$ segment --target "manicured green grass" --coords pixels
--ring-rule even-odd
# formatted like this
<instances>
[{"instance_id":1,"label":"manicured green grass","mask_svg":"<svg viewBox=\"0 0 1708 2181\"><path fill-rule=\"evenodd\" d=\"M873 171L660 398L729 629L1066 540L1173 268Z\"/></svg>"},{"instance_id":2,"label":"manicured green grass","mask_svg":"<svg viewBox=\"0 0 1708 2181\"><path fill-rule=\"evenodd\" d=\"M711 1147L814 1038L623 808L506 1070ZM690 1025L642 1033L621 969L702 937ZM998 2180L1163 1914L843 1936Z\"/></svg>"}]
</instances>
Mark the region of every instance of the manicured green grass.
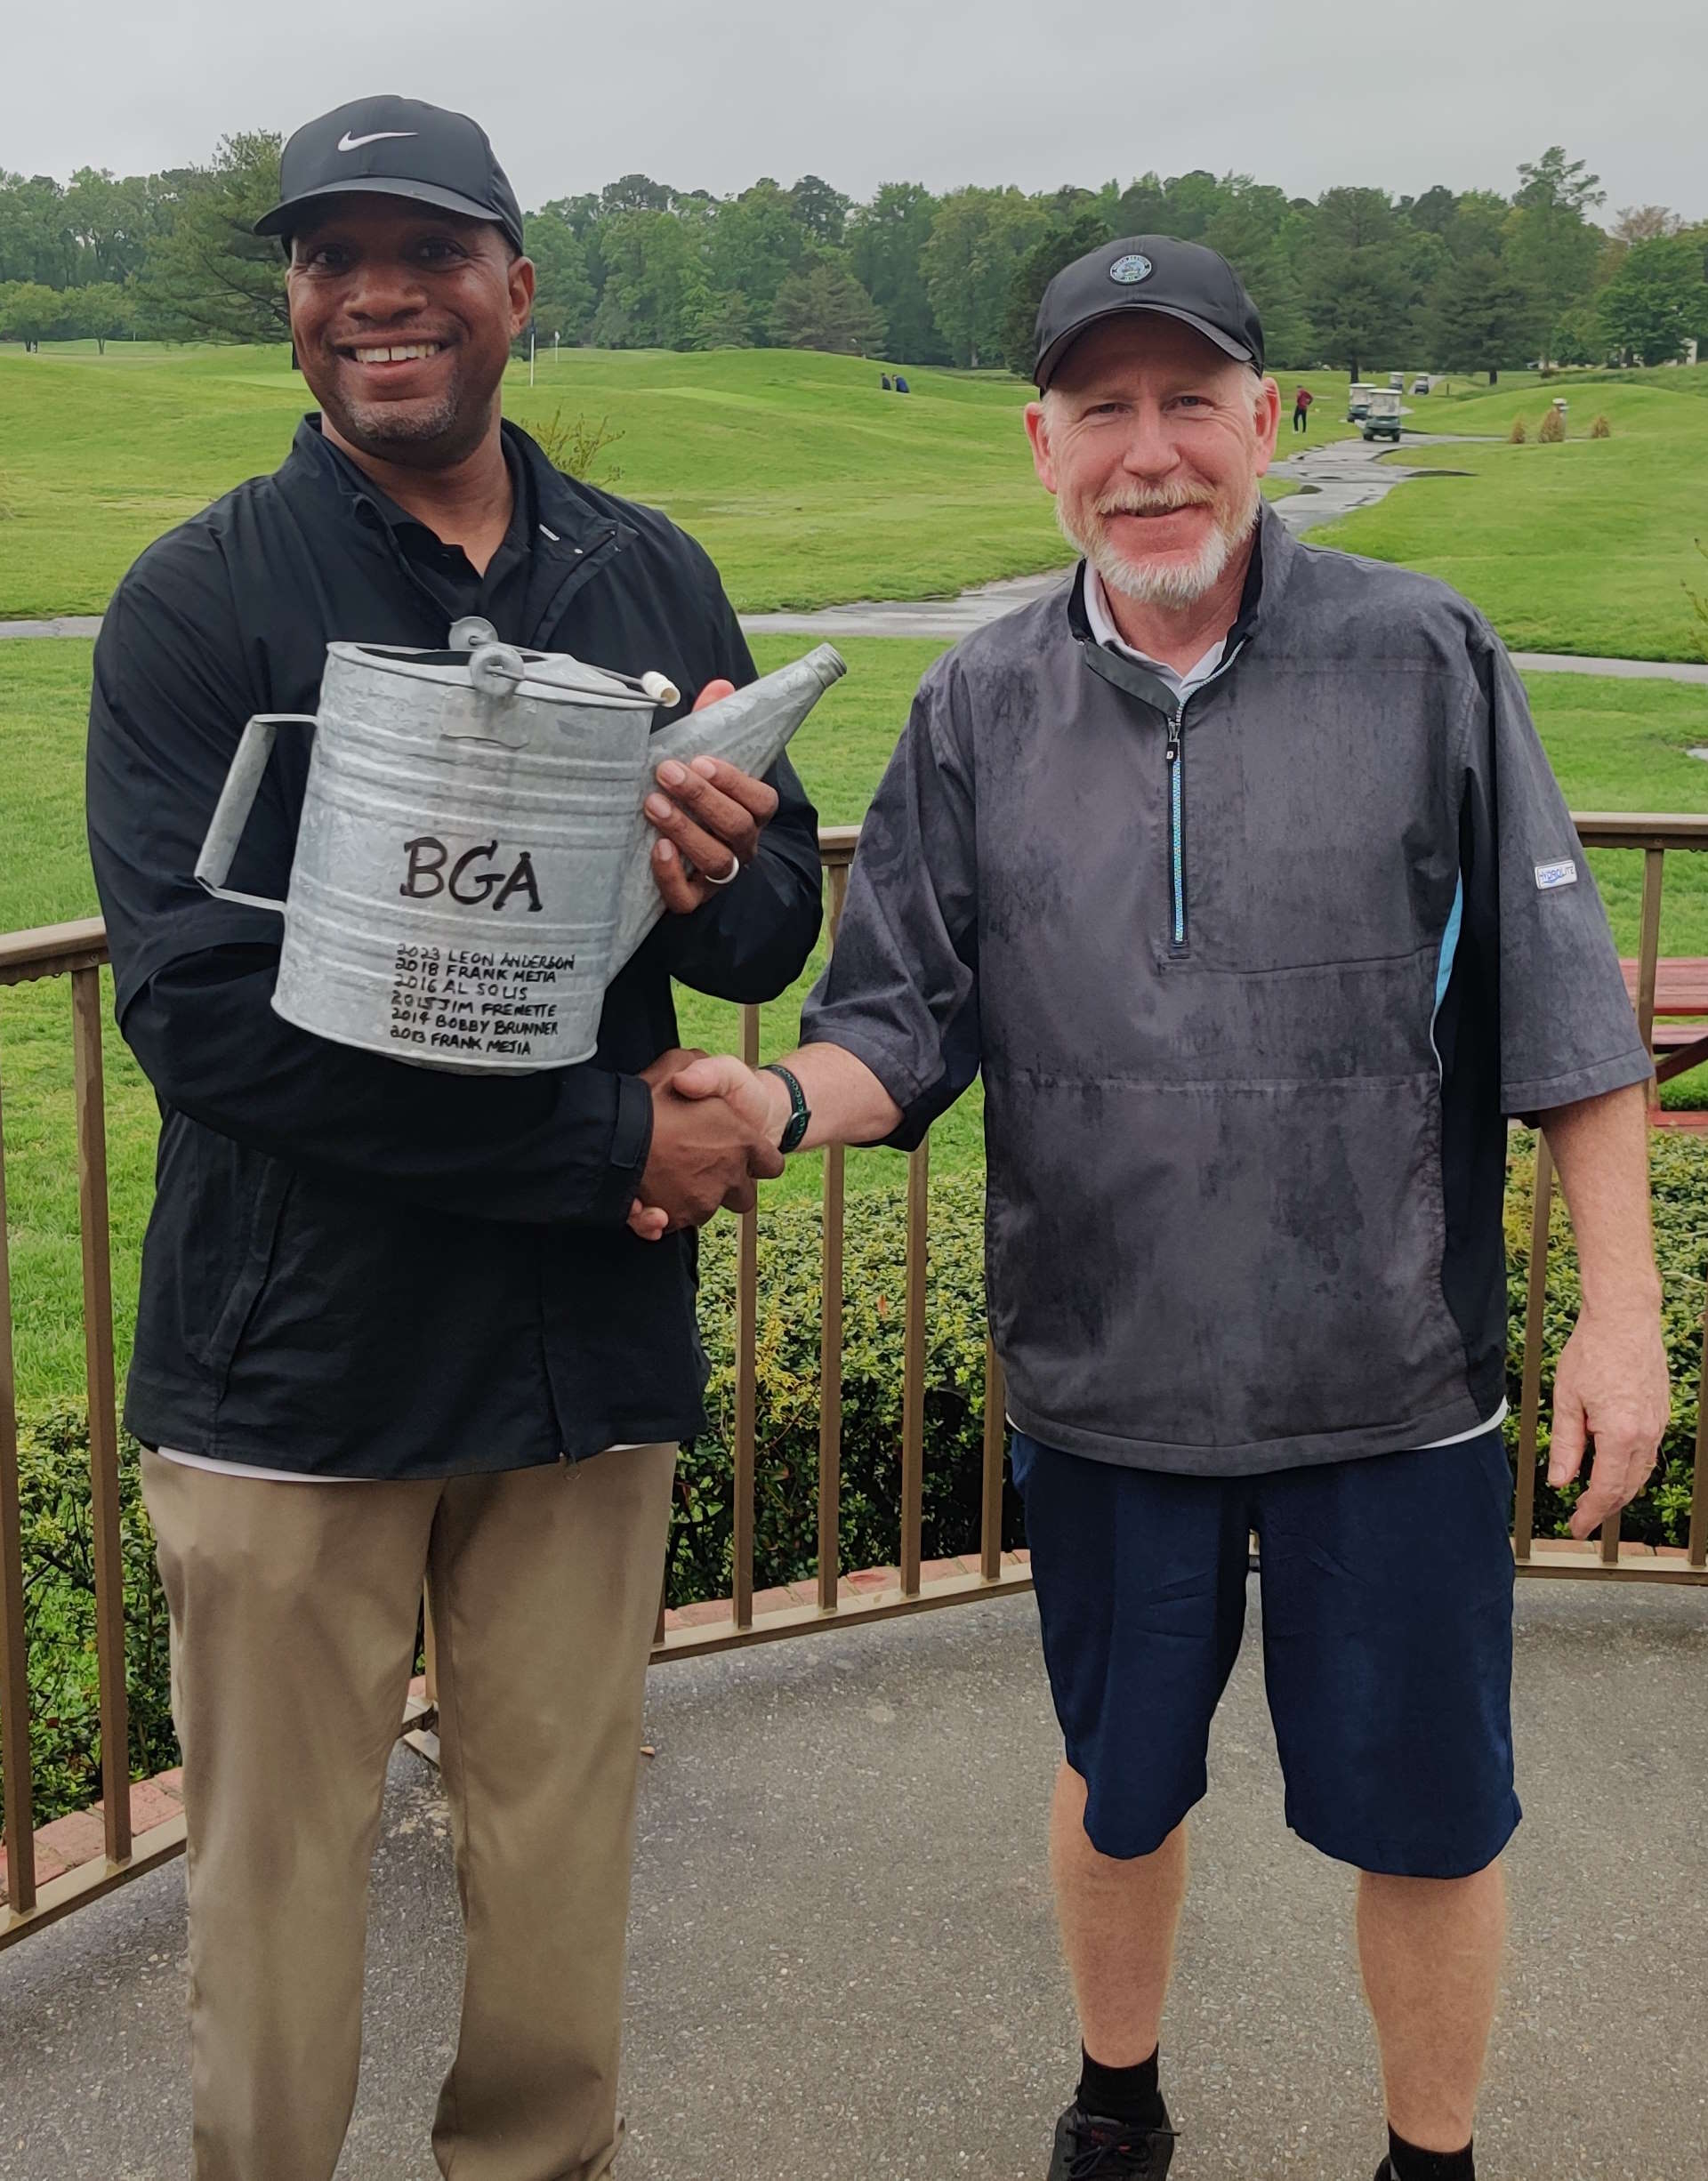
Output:
<instances>
[{"instance_id":1,"label":"manicured green grass","mask_svg":"<svg viewBox=\"0 0 1708 2181\"><path fill-rule=\"evenodd\" d=\"M1430 428L1496 435L1493 445L1404 446L1393 459L1408 465L1470 473L1403 485L1377 505L1312 534L1314 540L1441 575L1480 606L1513 648L1660 659L1700 658L1704 627L1692 615L1685 586L1708 592L1708 567L1693 546L1708 527L1708 366L1626 379L1561 380L1486 390L1430 407ZM1568 440L1559 446L1536 445L1534 434L1556 390L1568 400ZM1531 442L1515 447L1504 443L1515 414L1526 419ZM1591 441L1588 430L1596 415L1606 414L1614 436Z\"/></svg>"},{"instance_id":2,"label":"manicured green grass","mask_svg":"<svg viewBox=\"0 0 1708 2181\"><path fill-rule=\"evenodd\" d=\"M574 350L538 360L532 390L524 365L511 367L505 409L526 427L604 419L617 435L594 472L624 494L665 508L708 547L742 609L805 608L864 597L923 598L1059 564L1065 552L1025 446L1020 412L1031 389L1005 373L914 372L906 398L882 393L875 364L794 351L616 352ZM182 349L113 342L103 359L90 344L51 344L36 355L0 346L0 618L96 611L143 545L242 479L278 466L309 396L283 349ZM1318 373L1312 442L1343 434L1344 383Z\"/></svg>"},{"instance_id":3,"label":"manicured green grass","mask_svg":"<svg viewBox=\"0 0 1708 2181\"><path fill-rule=\"evenodd\" d=\"M906 398L882 393L875 364L791 351L674 354L570 350L540 363L530 391L525 366L511 368L505 406L525 426L583 416L621 434L594 472L629 495L665 507L708 546L743 608L805 607L874 594L917 598L1053 565L1064 553L1024 444L1020 412L1027 389L1007 374L915 372ZM0 350L0 499L12 512L0 526L0 616L99 609L133 557L154 536L247 476L275 468L310 398L282 349L168 350L112 343L107 355Z\"/></svg>"},{"instance_id":4,"label":"manicured green grass","mask_svg":"<svg viewBox=\"0 0 1708 2181\"><path fill-rule=\"evenodd\" d=\"M0 1050L20 1396L31 1405L81 1384L82 1342L68 988L63 979L0 991ZM0 643L0 746L3 750L8 854L0 864L0 931L93 913L96 904L81 830L81 758L92 646L68 640ZM1576 809L1708 809L1708 766L1684 754L1693 744L1708 744L1708 693L1680 685L1544 675L1528 678L1535 717L1568 797ZM921 672L943 647L931 642L867 639L842 644L851 672L823 702L795 740L794 757L826 823L857 822L887 759ZM140 1243L150 1199L156 1116L151 1094L109 1024L106 1042L114 1281L121 1353L128 1354ZM1670 865L1661 941L1669 953L1708 953L1708 858L1677 856ZM1640 857L1606 850L1592 857L1622 951L1635 952L1640 896ZM933 1167L947 1172L976 1165L981 1155L981 1100L976 1085L932 1134ZM734 1050L738 1034L736 1009L679 991L683 1039L713 1050ZM822 963L822 949L803 979L761 1017L764 1058L794 1044L801 1000ZM849 1186L857 1191L896 1178L894 1154L850 1153ZM819 1189L821 1162L796 1161L779 1190L794 1196ZM768 670L799 652L800 640L784 636L754 643L759 665Z\"/></svg>"}]
</instances>

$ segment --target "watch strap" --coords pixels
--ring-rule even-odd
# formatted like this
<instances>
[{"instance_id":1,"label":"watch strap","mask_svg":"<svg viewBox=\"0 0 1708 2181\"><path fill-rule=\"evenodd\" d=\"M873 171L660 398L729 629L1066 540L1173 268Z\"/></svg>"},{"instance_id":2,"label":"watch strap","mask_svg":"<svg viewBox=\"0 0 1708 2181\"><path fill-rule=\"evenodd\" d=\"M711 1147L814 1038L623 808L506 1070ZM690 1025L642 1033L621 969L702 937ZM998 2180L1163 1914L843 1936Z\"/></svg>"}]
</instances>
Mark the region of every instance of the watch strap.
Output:
<instances>
[{"instance_id":1,"label":"watch strap","mask_svg":"<svg viewBox=\"0 0 1708 2181\"><path fill-rule=\"evenodd\" d=\"M771 1063L761 1071L773 1074L784 1082L789 1093L791 1105L790 1117L779 1142L778 1148L786 1155L796 1150L806 1134L810 1120L810 1111L802 1087L794 1074L781 1064Z\"/></svg>"}]
</instances>

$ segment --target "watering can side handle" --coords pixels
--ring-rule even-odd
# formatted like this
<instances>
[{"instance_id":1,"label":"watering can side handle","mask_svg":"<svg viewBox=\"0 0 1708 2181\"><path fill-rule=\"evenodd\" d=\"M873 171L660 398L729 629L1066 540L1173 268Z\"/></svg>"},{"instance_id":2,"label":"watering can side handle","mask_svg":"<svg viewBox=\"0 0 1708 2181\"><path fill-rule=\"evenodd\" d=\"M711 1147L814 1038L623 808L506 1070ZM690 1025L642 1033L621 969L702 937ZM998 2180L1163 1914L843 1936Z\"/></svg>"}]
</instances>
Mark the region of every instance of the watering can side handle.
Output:
<instances>
[{"instance_id":1,"label":"watering can side handle","mask_svg":"<svg viewBox=\"0 0 1708 2181\"><path fill-rule=\"evenodd\" d=\"M245 725L193 873L198 883L215 898L283 913L285 902L228 889L224 885L272 750L278 727L283 723L315 727L315 715L279 713L254 715Z\"/></svg>"}]
</instances>

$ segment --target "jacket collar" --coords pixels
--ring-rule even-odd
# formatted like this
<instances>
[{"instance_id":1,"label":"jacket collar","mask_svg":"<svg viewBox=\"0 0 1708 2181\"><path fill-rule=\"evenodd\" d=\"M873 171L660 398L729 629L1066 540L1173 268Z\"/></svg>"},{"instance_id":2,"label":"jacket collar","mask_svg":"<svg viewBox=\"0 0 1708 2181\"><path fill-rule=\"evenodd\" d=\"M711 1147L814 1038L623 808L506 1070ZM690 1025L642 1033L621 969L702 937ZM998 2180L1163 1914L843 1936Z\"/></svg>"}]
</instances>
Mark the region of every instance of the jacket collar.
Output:
<instances>
[{"instance_id":1,"label":"jacket collar","mask_svg":"<svg viewBox=\"0 0 1708 2181\"><path fill-rule=\"evenodd\" d=\"M500 424L505 455L513 478L526 480L536 526L536 550L550 549L567 563L578 559L612 530L613 522L574 481L555 468L530 436L507 419ZM302 418L278 480L287 491L310 494L325 504L336 505L371 529L376 515L387 527L412 519L322 435L320 414L312 412Z\"/></svg>"},{"instance_id":2,"label":"jacket collar","mask_svg":"<svg viewBox=\"0 0 1708 2181\"><path fill-rule=\"evenodd\" d=\"M557 471L530 436L505 419L500 426L512 475L527 484L532 525L522 641L547 646L571 598L635 540L635 532L620 512L623 506ZM412 519L323 437L318 413L310 413L297 426L290 454L276 475L276 484L310 532L328 522L347 524L371 541L395 535L396 524Z\"/></svg>"},{"instance_id":3,"label":"jacket collar","mask_svg":"<svg viewBox=\"0 0 1708 2181\"><path fill-rule=\"evenodd\" d=\"M1300 548L1268 501L1261 506L1256 535L1236 619L1225 638L1224 667L1270 623L1293 572ZM1126 668L1127 673L1105 675L1127 686L1128 673L1161 690L1165 687L1131 661L1120 660L1099 646L1092 632L1084 601L1085 564L1083 559L1076 566L1068 597L1069 629L1095 672L1104 672L1105 660ZM1148 688L1133 690L1155 704Z\"/></svg>"}]
</instances>

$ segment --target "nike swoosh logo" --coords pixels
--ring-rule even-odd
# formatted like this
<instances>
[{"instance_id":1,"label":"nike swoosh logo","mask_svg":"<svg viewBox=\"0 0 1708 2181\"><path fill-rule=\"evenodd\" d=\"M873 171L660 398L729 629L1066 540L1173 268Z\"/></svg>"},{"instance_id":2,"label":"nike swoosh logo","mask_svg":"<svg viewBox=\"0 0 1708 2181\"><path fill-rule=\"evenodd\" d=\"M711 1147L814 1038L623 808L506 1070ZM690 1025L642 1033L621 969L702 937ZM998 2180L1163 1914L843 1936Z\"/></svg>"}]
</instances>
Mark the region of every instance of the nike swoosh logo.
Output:
<instances>
[{"instance_id":1,"label":"nike swoosh logo","mask_svg":"<svg viewBox=\"0 0 1708 2181\"><path fill-rule=\"evenodd\" d=\"M352 136L347 131L335 148L340 152L349 152L375 141L394 138L415 137L420 132L378 132L360 136Z\"/></svg>"}]
</instances>

